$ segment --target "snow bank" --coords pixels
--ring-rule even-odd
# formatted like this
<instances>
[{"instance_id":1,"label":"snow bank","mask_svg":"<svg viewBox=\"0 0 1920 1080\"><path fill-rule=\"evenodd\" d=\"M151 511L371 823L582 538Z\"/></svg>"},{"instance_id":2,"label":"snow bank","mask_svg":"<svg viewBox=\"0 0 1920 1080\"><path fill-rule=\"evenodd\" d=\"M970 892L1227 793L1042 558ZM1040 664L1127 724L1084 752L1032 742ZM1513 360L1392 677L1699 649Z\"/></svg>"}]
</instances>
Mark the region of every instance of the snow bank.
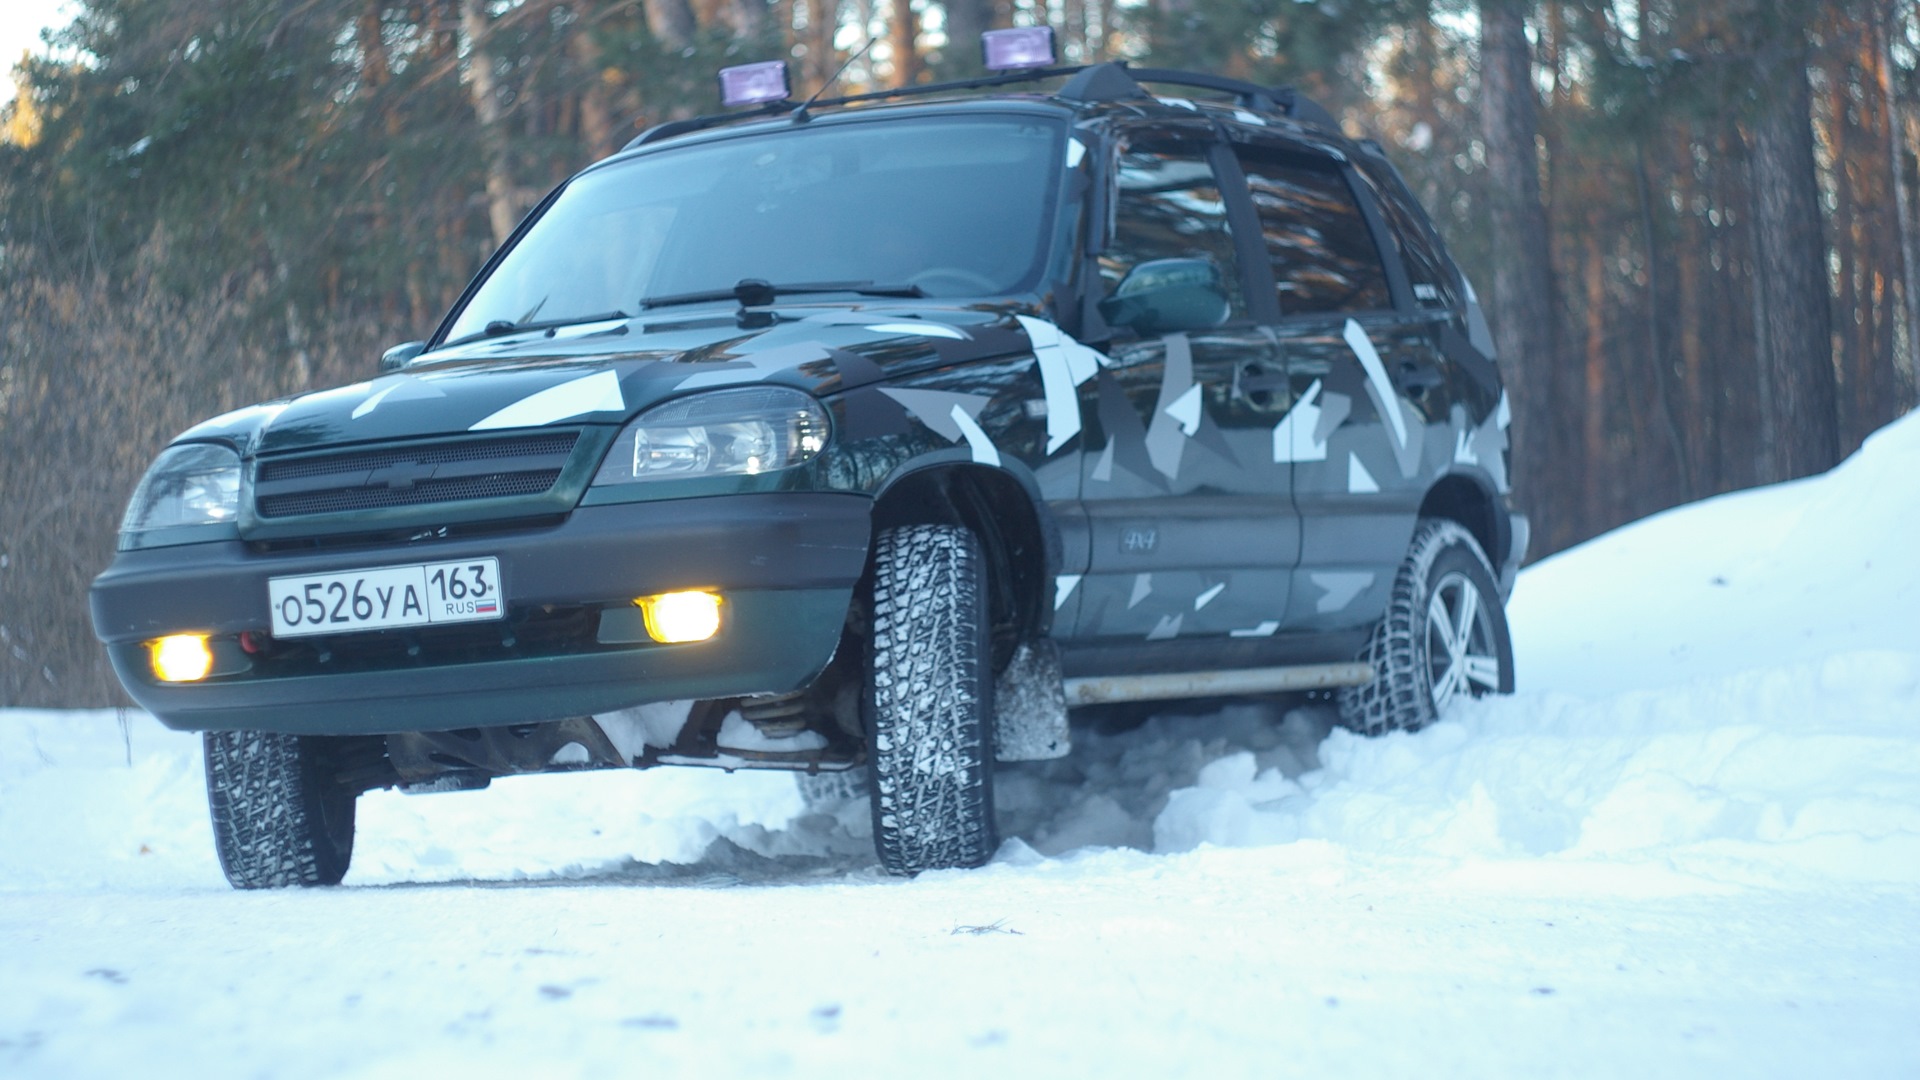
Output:
<instances>
[{"instance_id":1,"label":"snow bank","mask_svg":"<svg viewBox=\"0 0 1920 1080\"><path fill-rule=\"evenodd\" d=\"M1816 663L1702 681L1664 692L1639 691L1600 700L1536 693L1461 709L1452 720L1420 733L1370 741L1336 730L1318 748L1319 769L1298 776L1243 749L1212 761L1198 772L1195 786L1173 791L1152 824L1156 851L1188 850L1202 843L1242 846L1310 838L1334 841L1353 850L1452 858L1653 861L1723 880L1784 882L1801 874L1828 881L1920 883L1920 655L1882 652L1841 655Z\"/></svg>"},{"instance_id":2,"label":"snow bank","mask_svg":"<svg viewBox=\"0 0 1920 1080\"><path fill-rule=\"evenodd\" d=\"M1830 655L1877 650L1920 652L1920 482L1920 412L1894 423L1868 439L1861 450L1826 475L1732 494L1657 514L1544 561L1523 573L1510 606L1520 689L1603 695L1767 668L1789 667Z\"/></svg>"},{"instance_id":3,"label":"snow bank","mask_svg":"<svg viewBox=\"0 0 1920 1080\"><path fill-rule=\"evenodd\" d=\"M0 710L0 890L34 890L53 887L103 888L156 887L219 879L207 816L197 738L168 732L143 712Z\"/></svg>"},{"instance_id":4,"label":"snow bank","mask_svg":"<svg viewBox=\"0 0 1920 1080\"><path fill-rule=\"evenodd\" d=\"M818 857L868 842L837 822L792 823L802 804L789 775L744 772L731 777L695 768L510 778L480 792L408 796L389 791L369 793L359 801L356 849L348 884L577 877L635 864L699 864L715 844L774 857L798 851ZM208 825L199 736L168 731L143 712L0 710L0 891L60 889L145 890L224 886Z\"/></svg>"}]
</instances>

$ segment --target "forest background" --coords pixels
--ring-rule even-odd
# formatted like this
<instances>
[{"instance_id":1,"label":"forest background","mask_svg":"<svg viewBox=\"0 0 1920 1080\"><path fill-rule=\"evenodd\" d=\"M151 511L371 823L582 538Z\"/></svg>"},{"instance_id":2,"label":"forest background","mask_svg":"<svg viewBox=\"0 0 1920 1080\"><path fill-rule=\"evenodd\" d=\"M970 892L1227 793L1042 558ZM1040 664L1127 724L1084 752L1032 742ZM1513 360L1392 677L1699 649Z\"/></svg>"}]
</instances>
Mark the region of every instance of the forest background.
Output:
<instances>
[{"instance_id":1,"label":"forest background","mask_svg":"<svg viewBox=\"0 0 1920 1080\"><path fill-rule=\"evenodd\" d=\"M1535 559L1672 504L1824 470L1914 403L1920 305L1913 210L1920 20L1913 0L71 0L72 23L14 69L19 92L0 122L0 706L95 706L123 700L87 625L85 587L111 557L119 512L141 472L168 437L205 416L259 400L369 377L384 346L427 334L498 240L555 183L659 121L716 111L714 72L724 64L786 56L809 94L872 36L878 44L847 69L836 92L924 82L976 72L981 29L1050 23L1069 63L1121 58L1300 87L1389 149L1488 303L1513 399L1517 500L1533 518Z\"/></svg>"}]
</instances>

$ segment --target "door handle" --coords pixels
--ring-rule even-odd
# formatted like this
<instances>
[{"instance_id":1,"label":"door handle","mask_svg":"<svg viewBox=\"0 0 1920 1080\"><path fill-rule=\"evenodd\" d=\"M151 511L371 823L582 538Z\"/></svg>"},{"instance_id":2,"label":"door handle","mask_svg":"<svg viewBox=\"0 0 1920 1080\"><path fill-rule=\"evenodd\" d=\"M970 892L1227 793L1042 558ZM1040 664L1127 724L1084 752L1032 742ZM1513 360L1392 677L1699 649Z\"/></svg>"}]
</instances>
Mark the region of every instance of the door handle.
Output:
<instances>
[{"instance_id":1,"label":"door handle","mask_svg":"<svg viewBox=\"0 0 1920 1080\"><path fill-rule=\"evenodd\" d=\"M1289 385L1289 377L1286 371L1267 368L1261 365L1249 364L1243 367L1240 373L1238 382L1241 389L1246 392L1270 391L1283 388Z\"/></svg>"},{"instance_id":2,"label":"door handle","mask_svg":"<svg viewBox=\"0 0 1920 1080\"><path fill-rule=\"evenodd\" d=\"M1236 370L1234 392L1259 409L1267 409L1273 405L1275 391L1286 391L1291 383L1285 368L1276 369L1260 363L1246 363Z\"/></svg>"}]
</instances>

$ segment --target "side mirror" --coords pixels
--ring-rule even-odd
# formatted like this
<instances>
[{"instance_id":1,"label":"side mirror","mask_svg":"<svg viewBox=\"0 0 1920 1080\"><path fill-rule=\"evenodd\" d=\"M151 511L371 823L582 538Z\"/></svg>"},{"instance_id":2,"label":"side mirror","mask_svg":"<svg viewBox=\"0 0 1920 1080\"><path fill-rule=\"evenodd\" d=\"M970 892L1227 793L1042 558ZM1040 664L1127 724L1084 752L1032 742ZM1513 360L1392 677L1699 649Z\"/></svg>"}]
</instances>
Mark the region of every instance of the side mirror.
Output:
<instances>
[{"instance_id":1,"label":"side mirror","mask_svg":"<svg viewBox=\"0 0 1920 1080\"><path fill-rule=\"evenodd\" d=\"M425 351L425 341L412 341L393 346L384 352L379 363L379 369L382 374L403 370L411 361Z\"/></svg>"},{"instance_id":2,"label":"side mirror","mask_svg":"<svg viewBox=\"0 0 1920 1080\"><path fill-rule=\"evenodd\" d=\"M1143 335L1211 328L1225 322L1231 310L1218 268L1209 258L1174 258L1142 262L1127 273L1112 295L1098 304L1101 315L1110 326L1127 328Z\"/></svg>"}]
</instances>

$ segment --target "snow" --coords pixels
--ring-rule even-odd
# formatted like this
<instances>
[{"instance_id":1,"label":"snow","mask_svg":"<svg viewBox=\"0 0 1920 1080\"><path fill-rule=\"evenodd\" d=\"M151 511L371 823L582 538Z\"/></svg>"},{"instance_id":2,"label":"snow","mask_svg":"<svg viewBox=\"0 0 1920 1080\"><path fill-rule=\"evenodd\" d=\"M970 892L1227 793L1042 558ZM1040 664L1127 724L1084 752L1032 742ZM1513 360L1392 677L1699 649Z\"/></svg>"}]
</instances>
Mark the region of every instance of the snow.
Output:
<instances>
[{"instance_id":1,"label":"snow","mask_svg":"<svg viewBox=\"0 0 1920 1080\"><path fill-rule=\"evenodd\" d=\"M1071 757L1002 768L995 782L1007 839L992 866L895 881L874 868L864 804L808 811L787 775L686 769L520 778L477 793L365 796L354 868L340 890L232 893L212 857L196 741L134 713L13 711L0 715L0 1076L308 1076L740 1074L1374 1075L1912 1076L1920 1072L1920 568L1920 415L1895 423L1830 475L1672 510L1529 568L1511 605L1521 691L1509 699L1465 703L1430 730L1369 741L1330 729L1325 711L1250 705L1162 713L1132 732L1077 731Z\"/></svg>"}]
</instances>

